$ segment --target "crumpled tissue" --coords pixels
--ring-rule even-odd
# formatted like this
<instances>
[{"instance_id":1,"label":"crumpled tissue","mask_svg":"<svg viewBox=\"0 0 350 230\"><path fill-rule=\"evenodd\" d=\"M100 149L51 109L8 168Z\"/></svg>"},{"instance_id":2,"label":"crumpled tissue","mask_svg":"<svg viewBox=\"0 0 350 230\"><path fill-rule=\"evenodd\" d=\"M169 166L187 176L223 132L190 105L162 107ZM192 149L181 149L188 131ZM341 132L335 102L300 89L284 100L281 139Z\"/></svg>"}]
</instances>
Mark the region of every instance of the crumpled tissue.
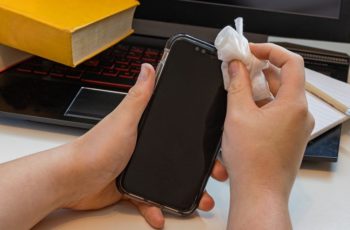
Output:
<instances>
[{"instance_id":1,"label":"crumpled tissue","mask_svg":"<svg viewBox=\"0 0 350 230\"><path fill-rule=\"evenodd\" d=\"M223 61L221 66L224 80L225 89L227 90L229 83L228 64L234 60L238 60L245 64L249 72L252 86L254 100L256 101L272 97L268 84L262 71L263 69L268 68L269 62L267 61L257 59L251 52L249 46L248 40L244 37L243 32L243 18L235 18L235 24L236 30L231 27L232 26L227 26L220 31L215 40L215 47L217 48L218 56L219 60Z\"/></svg>"}]
</instances>

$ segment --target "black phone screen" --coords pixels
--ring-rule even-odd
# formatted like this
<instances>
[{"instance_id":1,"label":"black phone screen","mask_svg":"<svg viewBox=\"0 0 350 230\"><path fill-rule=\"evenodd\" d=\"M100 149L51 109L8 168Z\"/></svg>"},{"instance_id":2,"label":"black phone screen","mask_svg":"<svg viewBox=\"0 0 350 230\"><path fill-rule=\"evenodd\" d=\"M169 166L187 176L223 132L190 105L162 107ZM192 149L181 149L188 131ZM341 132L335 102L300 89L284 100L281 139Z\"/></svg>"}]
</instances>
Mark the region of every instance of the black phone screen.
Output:
<instances>
[{"instance_id":1,"label":"black phone screen","mask_svg":"<svg viewBox=\"0 0 350 230\"><path fill-rule=\"evenodd\" d=\"M121 185L126 192L174 209L185 211L191 209L198 201L209 175L220 144L226 108L226 93L224 89L221 71L221 63L217 58L214 47L201 47L186 40L179 40L173 44L167 58L156 89L148 108L144 114L143 121L140 126L136 148L130 161L124 173Z\"/></svg>"}]
</instances>

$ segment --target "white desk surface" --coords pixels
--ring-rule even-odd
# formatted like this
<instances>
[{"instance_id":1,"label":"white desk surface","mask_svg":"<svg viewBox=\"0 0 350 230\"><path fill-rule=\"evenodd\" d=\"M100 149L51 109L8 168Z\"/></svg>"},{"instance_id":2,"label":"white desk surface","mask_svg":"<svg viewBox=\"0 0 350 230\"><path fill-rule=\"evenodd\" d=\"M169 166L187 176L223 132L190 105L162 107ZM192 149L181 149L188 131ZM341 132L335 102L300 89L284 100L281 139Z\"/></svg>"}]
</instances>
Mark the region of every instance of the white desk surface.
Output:
<instances>
[{"instance_id":1,"label":"white desk surface","mask_svg":"<svg viewBox=\"0 0 350 230\"><path fill-rule=\"evenodd\" d=\"M290 203L290 208L294 229L320 230L325 229L350 229L350 121L343 125L341 143L338 163L313 163L303 164L292 192ZM68 142L84 132L83 130L10 119L0 118L0 144L1 148L0 163ZM75 212L67 210L61 210L54 212L36 226L34 230L51 229L134 229L151 229L131 204L124 202L98 211ZM208 191L212 193L216 201L216 206L214 210L208 213L198 212L195 216L184 219L167 215L165 229L213 229L218 230L226 228L226 222L228 213L229 195L228 183L221 183L210 180L207 187Z\"/></svg>"}]
</instances>

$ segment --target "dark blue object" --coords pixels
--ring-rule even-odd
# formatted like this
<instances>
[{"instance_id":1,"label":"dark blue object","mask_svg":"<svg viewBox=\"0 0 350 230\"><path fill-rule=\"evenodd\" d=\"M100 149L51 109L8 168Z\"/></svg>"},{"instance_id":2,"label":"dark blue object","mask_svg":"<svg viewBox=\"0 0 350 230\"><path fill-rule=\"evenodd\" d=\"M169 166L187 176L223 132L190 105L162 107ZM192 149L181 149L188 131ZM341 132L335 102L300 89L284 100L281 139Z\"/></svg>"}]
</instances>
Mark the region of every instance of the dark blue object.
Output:
<instances>
[{"instance_id":1,"label":"dark blue object","mask_svg":"<svg viewBox=\"0 0 350 230\"><path fill-rule=\"evenodd\" d=\"M304 156L303 160L310 161L325 161L336 162L338 158L338 154L340 142L341 130L341 125L338 126L330 130L318 137L308 143Z\"/></svg>"}]
</instances>

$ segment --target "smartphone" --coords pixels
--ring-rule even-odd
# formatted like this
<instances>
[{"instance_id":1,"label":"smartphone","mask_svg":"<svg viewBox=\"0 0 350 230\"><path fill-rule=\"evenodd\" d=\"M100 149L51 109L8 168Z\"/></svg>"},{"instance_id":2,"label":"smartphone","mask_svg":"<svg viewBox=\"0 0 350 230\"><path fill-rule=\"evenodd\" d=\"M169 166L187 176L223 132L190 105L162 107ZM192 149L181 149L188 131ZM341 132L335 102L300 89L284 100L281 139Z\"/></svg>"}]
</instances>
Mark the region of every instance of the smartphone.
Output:
<instances>
[{"instance_id":1,"label":"smartphone","mask_svg":"<svg viewBox=\"0 0 350 230\"><path fill-rule=\"evenodd\" d=\"M180 34L169 39L164 50L163 56L156 71L157 81L156 87L150 102L141 119L136 147L129 163L117 180L118 190L132 198L149 203L176 214L187 215L196 210L210 174L217 155L220 149L223 126L226 110L226 100L227 94L224 87L221 71L221 63L217 58L217 53L215 47L205 42L187 35Z\"/></svg>"}]
</instances>

